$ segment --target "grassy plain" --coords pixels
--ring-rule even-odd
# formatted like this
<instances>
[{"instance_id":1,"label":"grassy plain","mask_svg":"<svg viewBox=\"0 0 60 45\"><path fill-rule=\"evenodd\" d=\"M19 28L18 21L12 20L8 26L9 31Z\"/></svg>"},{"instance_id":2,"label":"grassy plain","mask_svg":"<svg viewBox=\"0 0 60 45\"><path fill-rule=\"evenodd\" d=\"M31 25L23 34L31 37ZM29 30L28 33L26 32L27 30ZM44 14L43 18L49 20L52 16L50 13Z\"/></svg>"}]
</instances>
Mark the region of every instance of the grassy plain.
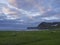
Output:
<instances>
[{"instance_id":1,"label":"grassy plain","mask_svg":"<svg viewBox=\"0 0 60 45\"><path fill-rule=\"evenodd\" d=\"M60 45L60 31L0 31L0 45Z\"/></svg>"}]
</instances>

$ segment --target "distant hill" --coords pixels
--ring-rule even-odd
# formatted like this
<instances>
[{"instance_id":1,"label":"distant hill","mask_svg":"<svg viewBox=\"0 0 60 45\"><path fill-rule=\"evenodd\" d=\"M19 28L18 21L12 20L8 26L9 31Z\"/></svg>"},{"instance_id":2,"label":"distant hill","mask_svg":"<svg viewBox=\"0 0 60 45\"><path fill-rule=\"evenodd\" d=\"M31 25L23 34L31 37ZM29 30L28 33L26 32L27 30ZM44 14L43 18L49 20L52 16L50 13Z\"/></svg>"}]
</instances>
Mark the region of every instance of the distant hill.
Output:
<instances>
[{"instance_id":1,"label":"distant hill","mask_svg":"<svg viewBox=\"0 0 60 45\"><path fill-rule=\"evenodd\" d=\"M60 22L43 22L38 25L38 29L60 29Z\"/></svg>"},{"instance_id":2,"label":"distant hill","mask_svg":"<svg viewBox=\"0 0 60 45\"><path fill-rule=\"evenodd\" d=\"M37 27L29 27L26 29L60 29L60 22L44 22L40 23Z\"/></svg>"}]
</instances>

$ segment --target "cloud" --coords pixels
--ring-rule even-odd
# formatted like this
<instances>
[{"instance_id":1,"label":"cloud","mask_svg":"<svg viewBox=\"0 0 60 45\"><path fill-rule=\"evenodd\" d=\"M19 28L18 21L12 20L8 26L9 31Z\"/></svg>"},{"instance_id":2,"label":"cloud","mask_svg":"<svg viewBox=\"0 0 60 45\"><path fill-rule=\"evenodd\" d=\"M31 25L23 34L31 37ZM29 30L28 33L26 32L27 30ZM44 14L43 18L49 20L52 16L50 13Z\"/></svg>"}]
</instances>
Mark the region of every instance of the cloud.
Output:
<instances>
[{"instance_id":1,"label":"cloud","mask_svg":"<svg viewBox=\"0 0 60 45\"><path fill-rule=\"evenodd\" d=\"M23 14L29 16L27 17L33 18L34 16L38 16L43 14L47 12L48 11L51 11L52 9L52 7L51 6L47 8L47 11L46 8L40 4L38 4L35 0L29 1L31 0L26 0L24 1L29 2L27 3L35 6L33 7L35 7L40 11L38 12L34 12L36 13L29 11L25 10L20 8L20 9L12 5L8 5L12 8L14 8L19 11ZM13 0L15 1L12 1L12 3L16 1L17 0ZM16 3L18 6L17 2ZM33 1L33 5L32 3ZM22 0L20 0L20 1L21 1ZM11 2L11 1L10 0L10 2ZM42 0L42 2L43 2L43 1ZM25 6L25 8L26 8L26 7Z\"/></svg>"},{"instance_id":2,"label":"cloud","mask_svg":"<svg viewBox=\"0 0 60 45\"><path fill-rule=\"evenodd\" d=\"M2 11L5 15L7 20L8 19L14 20L19 18L18 13L15 9L15 11L12 10L11 12L11 9L7 7L3 7L2 10Z\"/></svg>"},{"instance_id":3,"label":"cloud","mask_svg":"<svg viewBox=\"0 0 60 45\"><path fill-rule=\"evenodd\" d=\"M53 16L49 17L45 17L41 19L45 20L56 20L60 19L60 18Z\"/></svg>"},{"instance_id":4,"label":"cloud","mask_svg":"<svg viewBox=\"0 0 60 45\"><path fill-rule=\"evenodd\" d=\"M47 19L50 18L53 19L53 17L52 18L50 16L55 15L55 14L58 14L58 12L60 12L60 11L58 11L59 9L58 8L54 8L54 6L52 6L52 3L53 1L52 0L37 0L37 1L36 0L18 0L18 1L17 0L8 0L8 3L6 4L7 5L7 7L4 7L2 8L3 13L8 17L7 19L11 19L11 20L14 19L15 20L15 19L18 19L21 18L24 19L25 18L27 22L27 19L36 21L36 20L34 20L35 19L35 17L38 17L38 20L42 19L43 17L45 17L43 20L46 19L50 20L50 19ZM27 6L30 6L31 8L29 9ZM20 5L22 5L22 8L20 8ZM25 9L26 7L28 10ZM34 11L31 11L31 10L34 10ZM14 12L13 10L15 10ZM26 16L26 18L24 16ZM24 7L24 10L23 7ZM33 7L35 7L33 8ZM30 10L30 9L32 9ZM19 2L19 3L18 2ZM19 6L19 7L18 7ZM24 17L24 18L23 18ZM41 17L41 18L40 18ZM47 17L47 18L46 18Z\"/></svg>"},{"instance_id":5,"label":"cloud","mask_svg":"<svg viewBox=\"0 0 60 45\"><path fill-rule=\"evenodd\" d=\"M2 7L2 12L5 14L9 14L10 9L7 7Z\"/></svg>"},{"instance_id":6,"label":"cloud","mask_svg":"<svg viewBox=\"0 0 60 45\"><path fill-rule=\"evenodd\" d=\"M30 1L32 0L27 1L29 0L24 0L28 2L28 4L30 4L37 8L38 9L40 13L44 13L45 11L43 6L40 5L42 4L38 4L35 0ZM32 3L33 3L33 4L32 5Z\"/></svg>"},{"instance_id":7,"label":"cloud","mask_svg":"<svg viewBox=\"0 0 60 45\"><path fill-rule=\"evenodd\" d=\"M17 5L16 0L8 0L8 2L12 5L17 7Z\"/></svg>"},{"instance_id":8,"label":"cloud","mask_svg":"<svg viewBox=\"0 0 60 45\"><path fill-rule=\"evenodd\" d=\"M0 0L0 3L7 3L7 0Z\"/></svg>"}]
</instances>

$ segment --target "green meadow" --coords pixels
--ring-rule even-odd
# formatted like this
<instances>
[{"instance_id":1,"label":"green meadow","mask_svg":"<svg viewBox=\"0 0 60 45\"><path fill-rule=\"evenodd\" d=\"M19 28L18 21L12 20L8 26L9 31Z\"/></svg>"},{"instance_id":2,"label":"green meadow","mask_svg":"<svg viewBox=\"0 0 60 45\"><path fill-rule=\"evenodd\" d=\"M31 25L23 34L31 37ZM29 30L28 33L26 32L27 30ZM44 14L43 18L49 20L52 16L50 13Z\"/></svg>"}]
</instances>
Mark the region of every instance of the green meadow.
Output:
<instances>
[{"instance_id":1,"label":"green meadow","mask_svg":"<svg viewBox=\"0 0 60 45\"><path fill-rule=\"evenodd\" d=\"M0 45L60 45L60 31L0 31Z\"/></svg>"}]
</instances>

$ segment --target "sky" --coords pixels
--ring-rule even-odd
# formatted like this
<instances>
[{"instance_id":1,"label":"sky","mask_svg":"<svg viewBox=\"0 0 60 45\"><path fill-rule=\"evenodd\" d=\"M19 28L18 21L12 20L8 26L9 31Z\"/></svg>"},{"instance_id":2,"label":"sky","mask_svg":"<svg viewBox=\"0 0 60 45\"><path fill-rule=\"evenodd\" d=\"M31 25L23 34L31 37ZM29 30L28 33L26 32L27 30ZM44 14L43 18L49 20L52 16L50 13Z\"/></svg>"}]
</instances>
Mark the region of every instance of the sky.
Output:
<instances>
[{"instance_id":1,"label":"sky","mask_svg":"<svg viewBox=\"0 0 60 45\"><path fill-rule=\"evenodd\" d=\"M30 26L36 26L40 23L43 22L55 22L60 21L60 0L0 0L0 25L3 25L1 26L0 27L0 29L4 29L2 28L6 29L10 29L8 28L12 29L16 28L17 29L26 28Z\"/></svg>"}]
</instances>

